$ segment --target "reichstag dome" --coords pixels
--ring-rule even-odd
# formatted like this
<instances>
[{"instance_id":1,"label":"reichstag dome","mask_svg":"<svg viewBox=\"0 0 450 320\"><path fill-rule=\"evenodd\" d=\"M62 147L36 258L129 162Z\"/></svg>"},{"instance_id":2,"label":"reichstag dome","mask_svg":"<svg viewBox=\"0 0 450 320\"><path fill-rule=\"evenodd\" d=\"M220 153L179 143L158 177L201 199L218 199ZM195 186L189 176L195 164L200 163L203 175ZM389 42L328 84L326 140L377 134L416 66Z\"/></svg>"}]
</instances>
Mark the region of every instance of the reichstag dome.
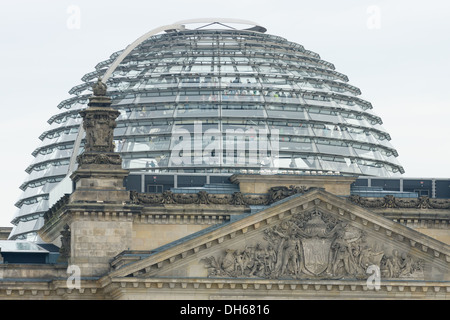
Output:
<instances>
[{"instance_id":1,"label":"reichstag dome","mask_svg":"<svg viewBox=\"0 0 450 320\"><path fill-rule=\"evenodd\" d=\"M405 172L397 160L398 153L390 142L390 135L382 128L382 119L373 112L371 103L360 98L361 90L350 84L347 75L335 70L333 63L322 60L318 54L279 36L267 34L265 28L249 21L216 19L183 21L155 29L142 36L123 50L112 54L109 59L99 62L93 71L84 75L81 82L70 90L71 97L59 103L57 112L48 120L49 126L40 136L41 143L33 152L34 160L26 170L29 175L20 187L23 191L16 205L19 209L12 222L15 226L9 239L36 239L36 232L43 224L42 216L63 194L71 191L70 174L77 169L76 156L83 152L84 136L79 111L87 107L88 97L92 95L92 85L100 78L106 83L115 108L120 112L114 134L116 150L122 155L123 167L132 171L126 183L128 189L146 192L160 192L172 188L193 187L223 182L234 173L330 174L387 177L400 176Z\"/></svg>"}]
</instances>

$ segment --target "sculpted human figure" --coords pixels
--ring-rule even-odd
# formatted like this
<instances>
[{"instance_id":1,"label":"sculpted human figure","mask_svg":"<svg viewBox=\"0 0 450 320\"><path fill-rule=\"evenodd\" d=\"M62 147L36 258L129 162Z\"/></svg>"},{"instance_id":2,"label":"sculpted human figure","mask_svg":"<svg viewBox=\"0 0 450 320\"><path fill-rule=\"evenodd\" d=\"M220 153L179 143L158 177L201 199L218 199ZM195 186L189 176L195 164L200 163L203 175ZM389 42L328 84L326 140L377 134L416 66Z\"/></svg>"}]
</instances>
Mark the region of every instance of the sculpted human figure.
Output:
<instances>
[{"instance_id":1,"label":"sculpted human figure","mask_svg":"<svg viewBox=\"0 0 450 320\"><path fill-rule=\"evenodd\" d=\"M244 275L246 271L248 268L252 269L254 265L254 255L255 255L253 246L246 246L246 247L243 251L236 255L236 259L238 266L239 264L239 269L241 269L241 275Z\"/></svg>"},{"instance_id":2,"label":"sculpted human figure","mask_svg":"<svg viewBox=\"0 0 450 320\"><path fill-rule=\"evenodd\" d=\"M249 275L252 276L261 276L264 274L265 258L265 253L260 244L258 243L256 246L254 253L253 262L253 267Z\"/></svg>"},{"instance_id":3,"label":"sculpted human figure","mask_svg":"<svg viewBox=\"0 0 450 320\"><path fill-rule=\"evenodd\" d=\"M222 264L221 266L224 271L228 273L234 273L235 269L235 261L234 250L232 250L228 249L227 251L226 249L226 254L222 262Z\"/></svg>"},{"instance_id":4,"label":"sculpted human figure","mask_svg":"<svg viewBox=\"0 0 450 320\"><path fill-rule=\"evenodd\" d=\"M346 245L344 244L342 239L338 239L332 244L332 248L334 255L334 257L332 263L332 267L331 274L336 275L341 274L340 269L343 268L348 272L348 265L346 264L347 258L347 252Z\"/></svg>"},{"instance_id":5,"label":"sculpted human figure","mask_svg":"<svg viewBox=\"0 0 450 320\"><path fill-rule=\"evenodd\" d=\"M381 260L384 254L384 252L374 252L372 248L366 246L361 250L358 261L359 266L365 270L371 265L375 265L379 267L380 267Z\"/></svg>"},{"instance_id":6,"label":"sculpted human figure","mask_svg":"<svg viewBox=\"0 0 450 320\"><path fill-rule=\"evenodd\" d=\"M401 270L400 263L400 259L399 254L397 250L393 250L393 255L387 259L386 264L388 271L388 277L392 277L395 278L399 276Z\"/></svg>"},{"instance_id":7,"label":"sculpted human figure","mask_svg":"<svg viewBox=\"0 0 450 320\"><path fill-rule=\"evenodd\" d=\"M70 257L71 251L71 233L70 229L68 225L64 225L64 230L60 232L61 234L61 244L60 251L61 257L62 259L66 259Z\"/></svg>"},{"instance_id":8,"label":"sculpted human figure","mask_svg":"<svg viewBox=\"0 0 450 320\"><path fill-rule=\"evenodd\" d=\"M295 275L299 275L300 263L299 253L300 247L300 242L295 236L291 236L287 241L284 250L283 260L282 265L281 274L287 274L287 271L292 273Z\"/></svg>"},{"instance_id":9,"label":"sculpted human figure","mask_svg":"<svg viewBox=\"0 0 450 320\"><path fill-rule=\"evenodd\" d=\"M236 258L236 272L240 271L240 275L243 275L246 267L246 259L244 251L237 251L235 258Z\"/></svg>"},{"instance_id":10,"label":"sculpted human figure","mask_svg":"<svg viewBox=\"0 0 450 320\"><path fill-rule=\"evenodd\" d=\"M274 230L275 233L279 235L282 239L279 245L278 250L278 256L277 263L275 267L275 273L281 275L287 275L289 271L295 275L299 275L302 270L301 263L301 258L300 254L301 250L301 246L300 241L293 230L294 229L291 225L287 230L283 232L279 230Z\"/></svg>"},{"instance_id":11,"label":"sculpted human figure","mask_svg":"<svg viewBox=\"0 0 450 320\"><path fill-rule=\"evenodd\" d=\"M414 271L413 265L413 261L411 257L405 253L404 252L401 256L400 267L401 270L399 276L402 277L402 276L405 277L410 276Z\"/></svg>"},{"instance_id":12,"label":"sculpted human figure","mask_svg":"<svg viewBox=\"0 0 450 320\"><path fill-rule=\"evenodd\" d=\"M243 275L248 267L252 267L252 260L251 249L248 247L246 247L245 250L239 251L237 252L236 257L236 261L237 265L236 270L240 269L240 274Z\"/></svg>"},{"instance_id":13,"label":"sculpted human figure","mask_svg":"<svg viewBox=\"0 0 450 320\"><path fill-rule=\"evenodd\" d=\"M266 273L269 274L274 270L275 264L277 260L277 256L276 252L271 244L270 243L266 249L265 261L266 269Z\"/></svg>"},{"instance_id":14,"label":"sculpted human figure","mask_svg":"<svg viewBox=\"0 0 450 320\"><path fill-rule=\"evenodd\" d=\"M351 245L344 239L342 237L338 237L332 245L332 249L334 253L332 261L331 273L334 275L343 275L341 274L350 275L354 275L358 274L359 269L357 263L355 259Z\"/></svg>"}]
</instances>

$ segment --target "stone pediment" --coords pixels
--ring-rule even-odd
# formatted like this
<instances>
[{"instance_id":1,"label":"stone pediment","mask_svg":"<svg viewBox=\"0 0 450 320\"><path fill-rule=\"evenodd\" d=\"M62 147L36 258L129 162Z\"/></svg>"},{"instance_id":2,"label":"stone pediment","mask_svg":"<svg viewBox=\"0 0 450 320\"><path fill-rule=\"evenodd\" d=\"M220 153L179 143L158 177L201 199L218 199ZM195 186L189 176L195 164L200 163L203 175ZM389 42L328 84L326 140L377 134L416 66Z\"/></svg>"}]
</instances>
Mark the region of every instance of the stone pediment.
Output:
<instances>
[{"instance_id":1,"label":"stone pediment","mask_svg":"<svg viewBox=\"0 0 450 320\"><path fill-rule=\"evenodd\" d=\"M156 279L184 279L185 283L192 279L197 284L203 281L226 281L272 285L272 283L309 284L331 283L338 285L350 281L364 281L376 273L382 282L402 281L402 286L414 283L430 283L450 281L450 246L374 213L367 209L353 204L345 198L335 196L323 190L313 190L301 195L295 195L257 212L208 229L160 248L140 260L120 265L101 281L107 283L119 278L150 283Z\"/></svg>"}]
</instances>

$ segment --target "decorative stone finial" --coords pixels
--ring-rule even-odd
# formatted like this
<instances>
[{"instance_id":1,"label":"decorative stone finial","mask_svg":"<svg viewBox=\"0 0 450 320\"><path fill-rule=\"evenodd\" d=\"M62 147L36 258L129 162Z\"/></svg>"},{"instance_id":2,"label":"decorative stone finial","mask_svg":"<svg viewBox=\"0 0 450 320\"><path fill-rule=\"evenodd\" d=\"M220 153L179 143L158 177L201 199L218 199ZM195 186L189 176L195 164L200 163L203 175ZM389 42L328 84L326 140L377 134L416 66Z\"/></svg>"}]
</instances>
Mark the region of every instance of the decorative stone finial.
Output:
<instances>
[{"instance_id":1,"label":"decorative stone finial","mask_svg":"<svg viewBox=\"0 0 450 320\"><path fill-rule=\"evenodd\" d=\"M83 127L86 133L85 151L76 158L80 165L91 165L93 164L100 165L104 164L109 165L115 165L121 167L122 162L119 154L114 152L115 148L114 141L114 128L117 126L115 120L121 113L111 107L111 100L106 94L108 89L99 76L96 83L92 86L93 90L93 95L89 97L88 108L81 110L80 114L83 119Z\"/></svg>"},{"instance_id":2,"label":"decorative stone finial","mask_svg":"<svg viewBox=\"0 0 450 320\"><path fill-rule=\"evenodd\" d=\"M94 96L106 96L107 87L106 86L102 81L100 77L99 76L97 83L93 85L93 90Z\"/></svg>"}]
</instances>

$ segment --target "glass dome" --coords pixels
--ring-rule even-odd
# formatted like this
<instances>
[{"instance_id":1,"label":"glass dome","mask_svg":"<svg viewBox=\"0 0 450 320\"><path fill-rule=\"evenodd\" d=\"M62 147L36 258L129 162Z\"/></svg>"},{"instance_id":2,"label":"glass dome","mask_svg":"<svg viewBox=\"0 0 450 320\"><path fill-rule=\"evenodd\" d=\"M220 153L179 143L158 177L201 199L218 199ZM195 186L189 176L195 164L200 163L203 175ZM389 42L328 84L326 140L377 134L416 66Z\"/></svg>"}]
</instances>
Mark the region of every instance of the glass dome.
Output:
<instances>
[{"instance_id":1,"label":"glass dome","mask_svg":"<svg viewBox=\"0 0 450 320\"><path fill-rule=\"evenodd\" d=\"M34 160L26 170L29 175L21 187L23 193L16 204L19 209L13 221L16 226L11 234L12 239L26 239L42 226L42 214L48 209L50 191L77 168L75 157L83 151L84 139L79 111L86 107L94 83L100 78L107 84L113 107L120 111L115 134L116 149L122 156L124 169L142 172L150 169L162 173L200 173L217 172L230 175L239 172L261 172L273 169L291 174L334 172L347 175L389 177L401 175L404 171L396 158L399 154L390 143L390 136L382 127L382 119L372 112L372 104L359 97L360 89L348 83L347 76L337 71L332 63L322 60L319 55L281 37L263 33L266 29L258 25L244 29L236 29L230 24L243 24L242 21L200 21L195 22L204 24L197 28L186 28L186 23L178 23L156 29L143 36L122 51L112 54L110 58L97 64L95 70L82 77L82 83L69 90L72 97L61 102L58 106L59 111L48 120L50 127L40 136L41 144L33 153ZM260 146L267 146L262 155ZM252 141L258 141L254 149ZM233 138L226 137L231 131Z\"/></svg>"}]
</instances>

